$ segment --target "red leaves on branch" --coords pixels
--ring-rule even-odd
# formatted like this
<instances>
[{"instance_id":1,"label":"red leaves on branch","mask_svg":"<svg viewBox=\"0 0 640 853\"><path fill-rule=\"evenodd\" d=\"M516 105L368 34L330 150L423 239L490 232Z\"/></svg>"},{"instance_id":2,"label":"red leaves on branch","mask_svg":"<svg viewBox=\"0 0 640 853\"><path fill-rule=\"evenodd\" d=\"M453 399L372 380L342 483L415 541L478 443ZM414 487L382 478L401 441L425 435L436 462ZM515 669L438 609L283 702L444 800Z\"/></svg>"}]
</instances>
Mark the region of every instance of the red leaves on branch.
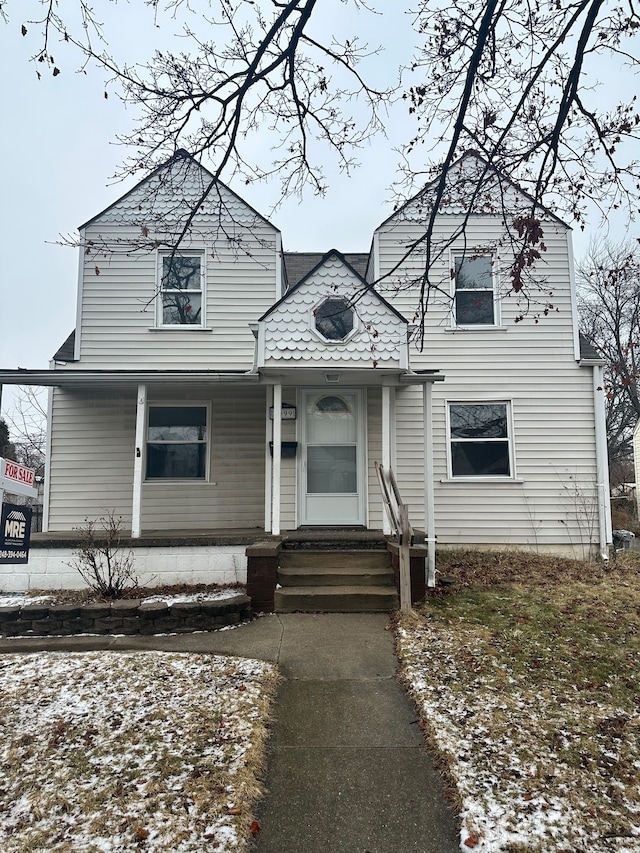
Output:
<instances>
[{"instance_id":1,"label":"red leaves on branch","mask_svg":"<svg viewBox=\"0 0 640 853\"><path fill-rule=\"evenodd\" d=\"M524 270L533 266L540 258L542 252L546 251L546 246L543 241L543 231L540 220L533 216L523 216L514 218L513 225L523 243L522 247L515 257L510 273L514 292L520 292L524 287L523 274Z\"/></svg>"}]
</instances>

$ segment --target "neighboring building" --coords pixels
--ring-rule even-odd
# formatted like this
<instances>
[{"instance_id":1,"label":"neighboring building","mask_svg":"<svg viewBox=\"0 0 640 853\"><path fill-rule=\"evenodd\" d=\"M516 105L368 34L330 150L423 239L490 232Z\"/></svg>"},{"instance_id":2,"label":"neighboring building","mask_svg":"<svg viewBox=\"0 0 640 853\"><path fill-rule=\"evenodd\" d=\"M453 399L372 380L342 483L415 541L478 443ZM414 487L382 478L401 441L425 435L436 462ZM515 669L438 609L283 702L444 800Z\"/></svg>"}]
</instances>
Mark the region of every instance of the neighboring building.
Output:
<instances>
[{"instance_id":1,"label":"neighboring building","mask_svg":"<svg viewBox=\"0 0 640 853\"><path fill-rule=\"evenodd\" d=\"M538 321L515 322L522 310L515 297L502 298L510 251L501 213L484 199L468 219L465 244L460 237L440 252L435 275L442 294L429 305L421 350L412 342L423 256L406 248L423 234L429 194L422 193L375 229L370 254L285 253L279 230L222 184L206 194L211 175L183 152L82 227L76 330L55 355L50 371L0 371L0 382L49 385L52 390L44 530L64 533L113 509L137 538L167 531L205 533L214 531L274 533L317 524L386 529L374 462L393 466L414 527L434 530L441 546L521 547L578 554L596 550L604 556L611 540L601 364L593 350L579 348L570 229L552 215L544 214L545 253L539 263L554 307ZM465 210L451 195L438 213L435 238L441 247L461 222ZM458 167L469 189L476 157L470 156ZM532 206L513 186L509 206ZM177 251L171 251L178 234L185 234Z\"/></svg>"}]
</instances>

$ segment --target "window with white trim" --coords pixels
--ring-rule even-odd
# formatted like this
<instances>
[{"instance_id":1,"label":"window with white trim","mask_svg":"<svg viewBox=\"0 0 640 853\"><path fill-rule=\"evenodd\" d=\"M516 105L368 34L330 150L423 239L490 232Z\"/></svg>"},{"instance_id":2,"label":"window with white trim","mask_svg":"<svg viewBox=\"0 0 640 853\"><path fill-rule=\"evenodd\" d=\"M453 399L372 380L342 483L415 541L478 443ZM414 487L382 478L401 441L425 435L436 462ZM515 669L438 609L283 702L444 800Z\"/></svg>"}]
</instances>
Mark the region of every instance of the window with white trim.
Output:
<instances>
[{"instance_id":1,"label":"window with white trim","mask_svg":"<svg viewBox=\"0 0 640 853\"><path fill-rule=\"evenodd\" d=\"M449 427L450 471L452 477L490 477L511 478L513 474L513 466L512 439L510 433L510 407L508 402L451 402L449 406Z\"/></svg>"},{"instance_id":2,"label":"window with white trim","mask_svg":"<svg viewBox=\"0 0 640 853\"><path fill-rule=\"evenodd\" d=\"M454 305L454 318L456 326L492 326L497 325L496 313L494 256L489 252L469 252L453 255Z\"/></svg>"},{"instance_id":3,"label":"window with white trim","mask_svg":"<svg viewBox=\"0 0 640 853\"><path fill-rule=\"evenodd\" d=\"M207 480L207 407L202 405L150 405L148 411L146 454L146 480L189 479Z\"/></svg>"},{"instance_id":4,"label":"window with white trim","mask_svg":"<svg viewBox=\"0 0 640 853\"><path fill-rule=\"evenodd\" d=\"M203 297L204 285L204 258L202 253L175 252L161 253L159 259L160 268L159 272L160 280L158 314L158 326L193 326L202 327L204 318L202 312L204 301Z\"/></svg>"}]
</instances>

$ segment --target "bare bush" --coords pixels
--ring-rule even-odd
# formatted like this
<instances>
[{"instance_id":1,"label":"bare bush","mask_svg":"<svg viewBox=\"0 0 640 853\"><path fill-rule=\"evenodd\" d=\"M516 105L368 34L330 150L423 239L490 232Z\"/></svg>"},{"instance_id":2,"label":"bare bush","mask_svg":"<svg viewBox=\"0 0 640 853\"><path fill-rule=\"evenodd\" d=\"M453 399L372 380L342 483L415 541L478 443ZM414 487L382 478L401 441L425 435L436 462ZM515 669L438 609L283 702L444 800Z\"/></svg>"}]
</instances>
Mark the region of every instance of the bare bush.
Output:
<instances>
[{"instance_id":1,"label":"bare bush","mask_svg":"<svg viewBox=\"0 0 640 853\"><path fill-rule=\"evenodd\" d=\"M77 571L92 590L105 598L117 599L138 588L139 583L133 567L134 562L133 551L122 546L122 519L110 510L105 516L95 520L86 518L83 527L73 528L81 535L81 540L75 552L72 560L68 565Z\"/></svg>"}]
</instances>

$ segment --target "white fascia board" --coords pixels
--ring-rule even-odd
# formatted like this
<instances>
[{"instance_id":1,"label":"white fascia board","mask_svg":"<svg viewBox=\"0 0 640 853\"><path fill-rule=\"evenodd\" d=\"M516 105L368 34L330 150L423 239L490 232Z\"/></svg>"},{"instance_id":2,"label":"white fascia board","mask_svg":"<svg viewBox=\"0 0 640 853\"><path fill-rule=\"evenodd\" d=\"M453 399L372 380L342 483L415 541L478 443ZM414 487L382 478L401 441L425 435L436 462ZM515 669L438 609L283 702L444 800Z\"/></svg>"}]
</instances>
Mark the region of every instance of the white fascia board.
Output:
<instances>
[{"instance_id":1,"label":"white fascia board","mask_svg":"<svg viewBox=\"0 0 640 853\"><path fill-rule=\"evenodd\" d=\"M275 297L274 302L277 302L284 294L284 284L282 274L282 235L279 231L276 233L275 244L276 257L275 260Z\"/></svg>"},{"instance_id":2,"label":"white fascia board","mask_svg":"<svg viewBox=\"0 0 640 853\"><path fill-rule=\"evenodd\" d=\"M379 231L375 230L373 237L372 255L373 261L373 279L374 287L380 277L379 235Z\"/></svg>"},{"instance_id":3,"label":"white fascia board","mask_svg":"<svg viewBox=\"0 0 640 853\"><path fill-rule=\"evenodd\" d=\"M574 356L576 361L580 362L580 352L579 329L576 286L574 264L574 255L571 229L567 229L567 248L568 256L570 296L572 318L571 316L574 344Z\"/></svg>"},{"instance_id":4,"label":"white fascia board","mask_svg":"<svg viewBox=\"0 0 640 853\"><path fill-rule=\"evenodd\" d=\"M75 361L79 361L81 348L82 326L83 286L85 233L82 228L80 231L78 267L77 295L76 310L76 319L74 349L74 357Z\"/></svg>"},{"instance_id":5,"label":"white fascia board","mask_svg":"<svg viewBox=\"0 0 640 853\"><path fill-rule=\"evenodd\" d=\"M257 368L259 369L265 367L265 345L266 337L265 322L261 321L258 325L257 353L256 357L257 361Z\"/></svg>"}]
</instances>

